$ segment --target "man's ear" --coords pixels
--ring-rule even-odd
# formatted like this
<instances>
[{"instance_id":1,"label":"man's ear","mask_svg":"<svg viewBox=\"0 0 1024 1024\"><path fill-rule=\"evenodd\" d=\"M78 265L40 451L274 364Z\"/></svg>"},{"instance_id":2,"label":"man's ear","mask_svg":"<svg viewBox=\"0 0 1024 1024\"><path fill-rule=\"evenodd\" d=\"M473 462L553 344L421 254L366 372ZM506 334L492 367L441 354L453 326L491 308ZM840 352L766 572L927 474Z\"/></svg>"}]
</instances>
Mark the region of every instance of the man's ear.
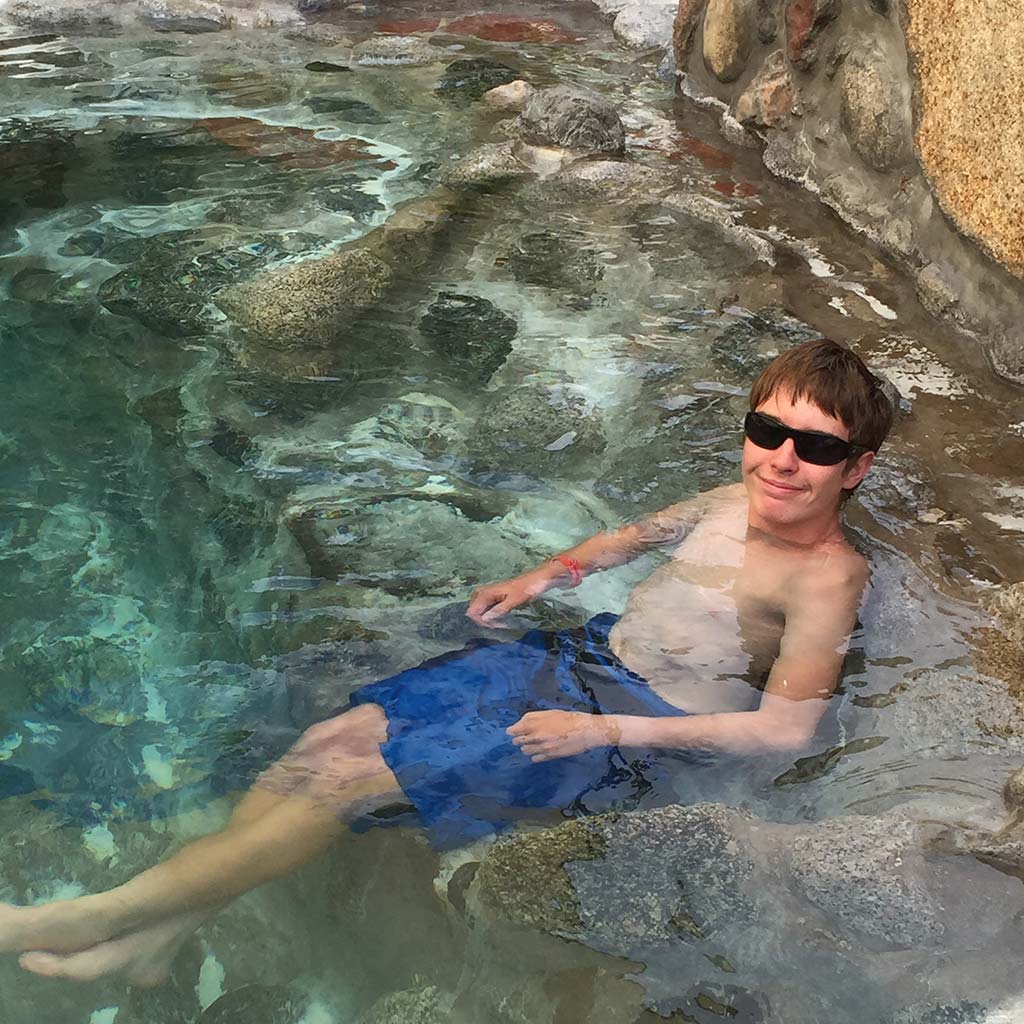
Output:
<instances>
[{"instance_id":1,"label":"man's ear","mask_svg":"<svg viewBox=\"0 0 1024 1024\"><path fill-rule=\"evenodd\" d=\"M875 453L869 451L857 457L852 463L848 463L844 471L843 482L843 488L849 490L856 488L866 475L871 467L875 458Z\"/></svg>"}]
</instances>

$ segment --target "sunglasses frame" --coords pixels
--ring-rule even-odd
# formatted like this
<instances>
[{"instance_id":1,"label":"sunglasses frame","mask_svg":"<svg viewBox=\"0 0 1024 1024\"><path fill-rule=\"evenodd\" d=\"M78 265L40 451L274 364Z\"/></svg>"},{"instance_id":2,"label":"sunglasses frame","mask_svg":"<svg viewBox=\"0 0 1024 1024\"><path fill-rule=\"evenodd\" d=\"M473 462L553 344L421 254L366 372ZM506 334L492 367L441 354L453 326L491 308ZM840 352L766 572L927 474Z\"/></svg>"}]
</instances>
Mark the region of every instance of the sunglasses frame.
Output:
<instances>
[{"instance_id":1,"label":"sunglasses frame","mask_svg":"<svg viewBox=\"0 0 1024 1024\"><path fill-rule=\"evenodd\" d=\"M744 417L743 426L744 436L756 446L765 450L777 450L788 438L793 440L795 453L800 460L812 465L825 466L835 466L873 450L868 447L856 444L825 432L797 430L764 413L749 410ZM801 452L801 448L808 443L812 444L821 440L828 440L845 446L847 452L835 461L823 462L805 456ZM759 444L750 434L749 423L753 420L763 422L771 429L779 432L782 436L778 444L772 446Z\"/></svg>"}]
</instances>

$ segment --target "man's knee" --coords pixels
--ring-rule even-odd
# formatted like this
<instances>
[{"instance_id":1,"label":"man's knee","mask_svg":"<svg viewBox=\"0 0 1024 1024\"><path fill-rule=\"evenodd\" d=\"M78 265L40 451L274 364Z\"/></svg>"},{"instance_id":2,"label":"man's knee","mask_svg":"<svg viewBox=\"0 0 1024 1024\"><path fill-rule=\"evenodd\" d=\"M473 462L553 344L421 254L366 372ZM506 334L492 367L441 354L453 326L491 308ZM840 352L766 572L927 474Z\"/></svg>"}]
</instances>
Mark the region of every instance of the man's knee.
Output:
<instances>
[{"instance_id":1,"label":"man's knee","mask_svg":"<svg viewBox=\"0 0 1024 1024\"><path fill-rule=\"evenodd\" d=\"M379 747L387 738L387 719L382 709L378 705L368 704L359 706L342 714L315 724L306 729L294 748L295 752L330 754L372 755L379 752Z\"/></svg>"}]
</instances>

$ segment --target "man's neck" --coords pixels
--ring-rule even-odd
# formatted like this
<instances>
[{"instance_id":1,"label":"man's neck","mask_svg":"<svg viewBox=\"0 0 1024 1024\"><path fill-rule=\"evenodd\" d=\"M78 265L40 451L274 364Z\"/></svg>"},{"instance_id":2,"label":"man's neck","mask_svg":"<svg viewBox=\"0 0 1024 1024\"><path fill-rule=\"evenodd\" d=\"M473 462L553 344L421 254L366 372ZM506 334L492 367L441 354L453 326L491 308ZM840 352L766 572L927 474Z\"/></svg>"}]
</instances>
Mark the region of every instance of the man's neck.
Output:
<instances>
[{"instance_id":1,"label":"man's neck","mask_svg":"<svg viewBox=\"0 0 1024 1024\"><path fill-rule=\"evenodd\" d=\"M838 509L832 516L792 524L765 522L751 510L748 510L747 524L749 530L782 545L797 547L808 550L844 541Z\"/></svg>"}]
</instances>

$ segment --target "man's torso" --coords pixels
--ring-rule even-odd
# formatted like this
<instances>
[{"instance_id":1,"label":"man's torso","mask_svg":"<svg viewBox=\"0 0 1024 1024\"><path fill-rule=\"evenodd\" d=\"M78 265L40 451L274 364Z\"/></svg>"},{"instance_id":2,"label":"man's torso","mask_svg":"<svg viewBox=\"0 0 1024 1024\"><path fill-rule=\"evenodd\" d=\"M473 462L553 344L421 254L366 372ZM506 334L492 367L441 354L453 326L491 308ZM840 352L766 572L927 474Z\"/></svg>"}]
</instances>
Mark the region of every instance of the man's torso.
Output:
<instances>
[{"instance_id":1,"label":"man's torso","mask_svg":"<svg viewBox=\"0 0 1024 1024\"><path fill-rule=\"evenodd\" d=\"M671 558L631 592L623 615L610 634L611 650L628 668L645 678L662 698L692 714L752 710L761 702L760 690L778 653L788 611L801 593L810 574L842 572L851 559L860 558L845 541L807 552L748 528L746 495L741 485L714 492L700 521L672 552Z\"/></svg>"}]
</instances>

